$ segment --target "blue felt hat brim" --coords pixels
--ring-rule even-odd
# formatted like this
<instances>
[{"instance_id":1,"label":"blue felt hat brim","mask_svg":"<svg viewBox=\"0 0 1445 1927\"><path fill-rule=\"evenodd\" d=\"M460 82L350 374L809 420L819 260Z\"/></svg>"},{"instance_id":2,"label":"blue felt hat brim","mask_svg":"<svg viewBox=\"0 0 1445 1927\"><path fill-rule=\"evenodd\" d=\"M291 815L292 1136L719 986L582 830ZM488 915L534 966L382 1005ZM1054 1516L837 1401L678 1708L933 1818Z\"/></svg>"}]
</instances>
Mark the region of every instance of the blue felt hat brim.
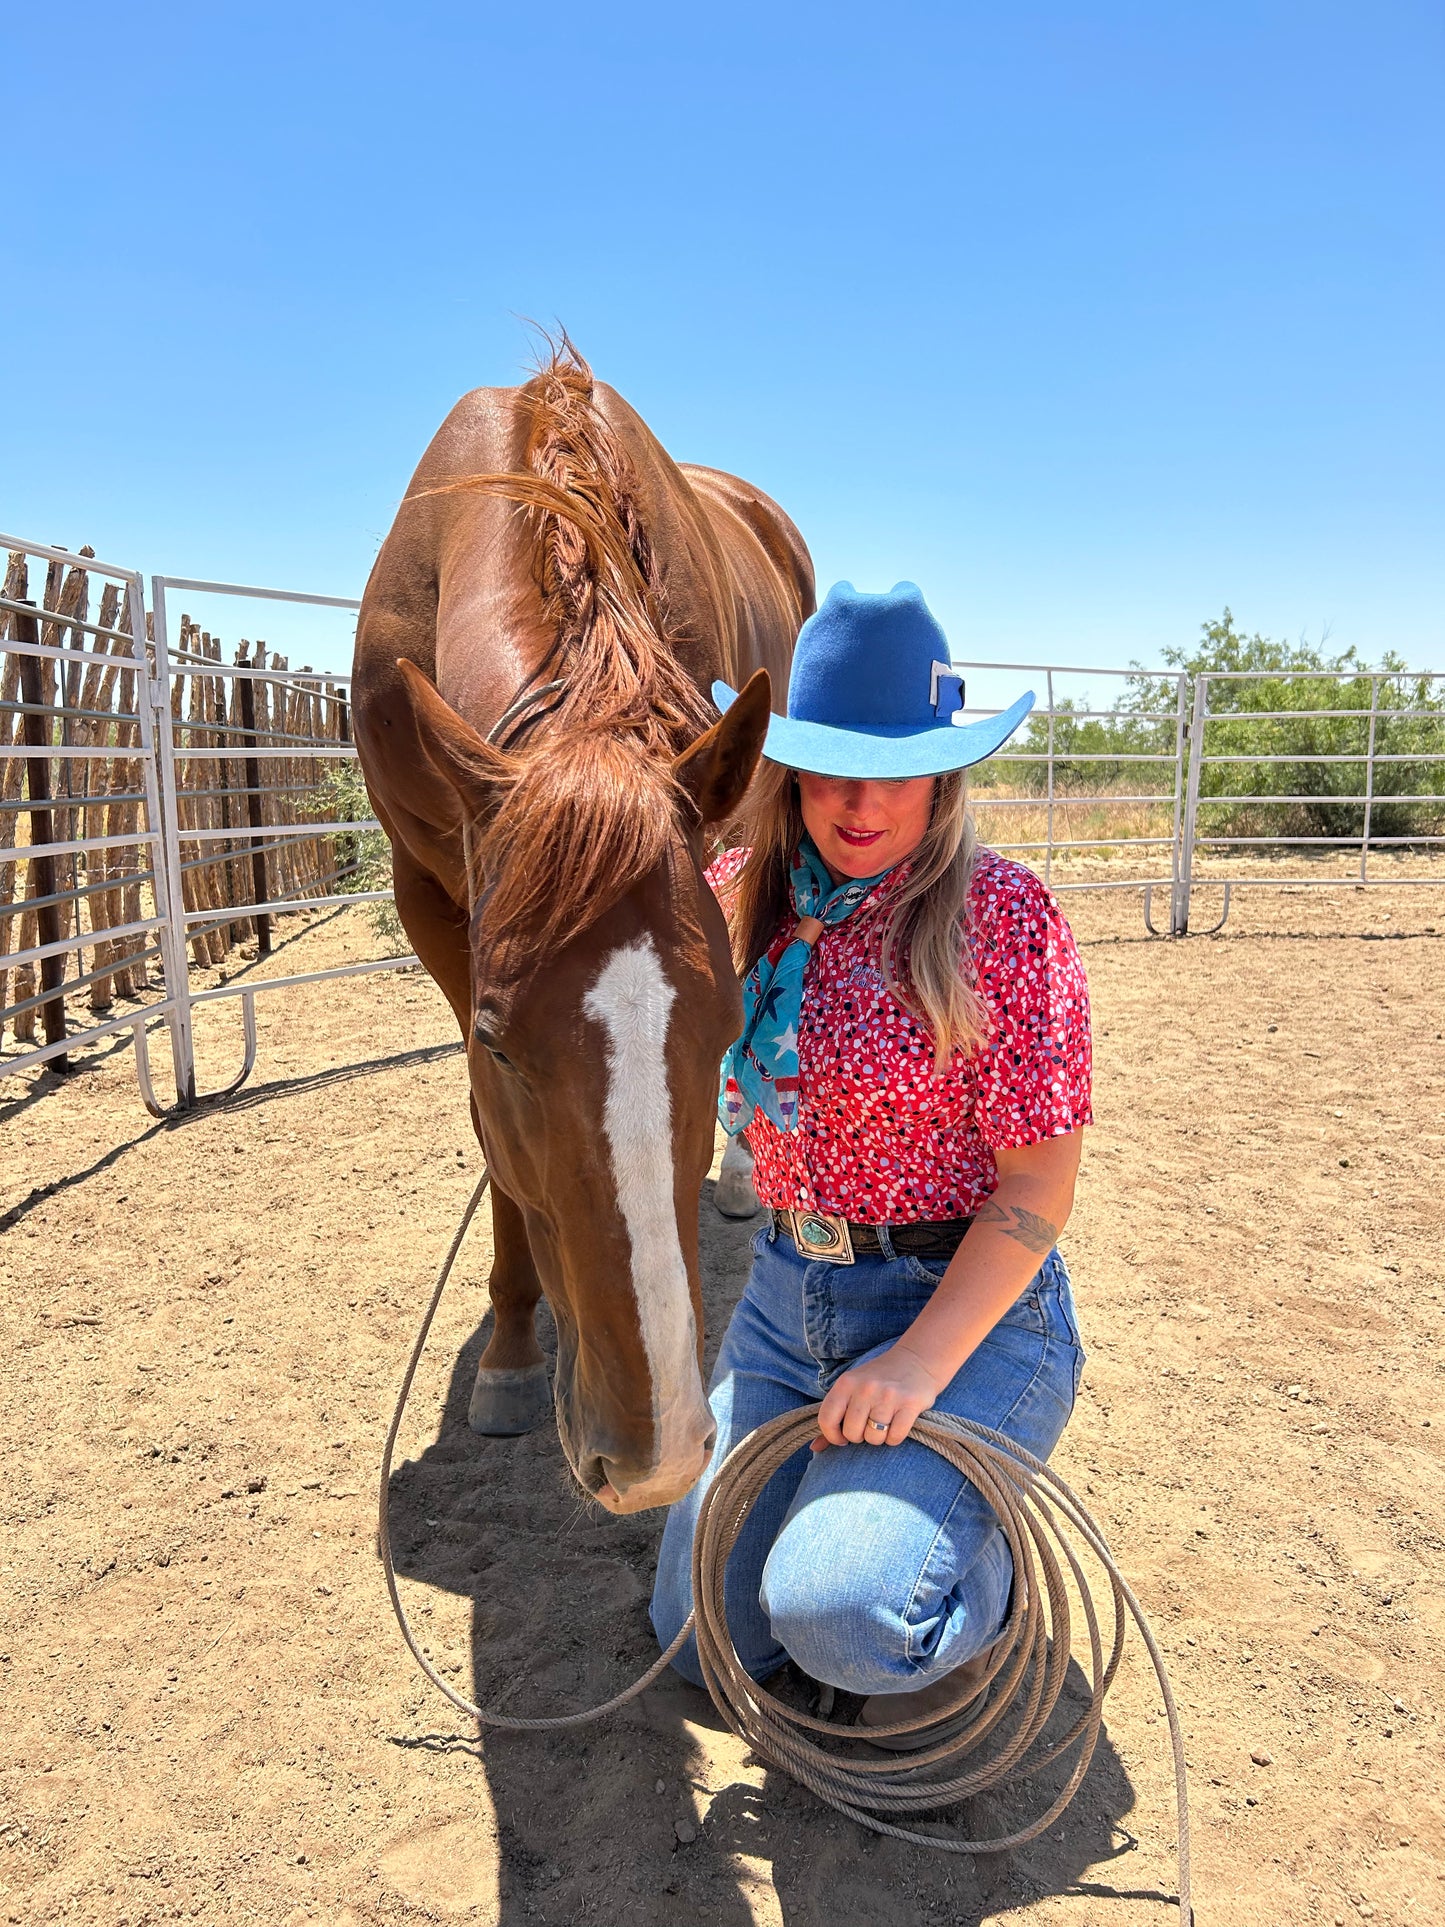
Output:
<instances>
[{"instance_id":1,"label":"blue felt hat brim","mask_svg":"<svg viewBox=\"0 0 1445 1927\"><path fill-rule=\"evenodd\" d=\"M849 728L772 715L762 753L770 760L787 767L821 775L859 779L895 779L934 775L971 767L998 752L1034 708L1035 696L1030 690L1000 714L962 725L939 721L923 726ZM719 679L712 684L712 698L724 713L739 693Z\"/></svg>"}]
</instances>

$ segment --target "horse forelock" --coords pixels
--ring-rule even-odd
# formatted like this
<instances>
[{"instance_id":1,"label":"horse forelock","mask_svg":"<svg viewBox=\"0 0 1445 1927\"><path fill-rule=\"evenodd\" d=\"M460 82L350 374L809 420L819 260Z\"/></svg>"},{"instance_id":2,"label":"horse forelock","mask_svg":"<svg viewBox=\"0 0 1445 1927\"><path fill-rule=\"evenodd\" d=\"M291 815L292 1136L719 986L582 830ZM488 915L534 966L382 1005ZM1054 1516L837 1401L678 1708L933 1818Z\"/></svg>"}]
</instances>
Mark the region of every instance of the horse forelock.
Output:
<instances>
[{"instance_id":1,"label":"horse forelock","mask_svg":"<svg viewBox=\"0 0 1445 1927\"><path fill-rule=\"evenodd\" d=\"M691 807L674 777L670 760L650 752L635 736L596 729L550 737L524 758L476 849L472 888L477 936L495 974L509 979L579 935L663 862Z\"/></svg>"}]
</instances>

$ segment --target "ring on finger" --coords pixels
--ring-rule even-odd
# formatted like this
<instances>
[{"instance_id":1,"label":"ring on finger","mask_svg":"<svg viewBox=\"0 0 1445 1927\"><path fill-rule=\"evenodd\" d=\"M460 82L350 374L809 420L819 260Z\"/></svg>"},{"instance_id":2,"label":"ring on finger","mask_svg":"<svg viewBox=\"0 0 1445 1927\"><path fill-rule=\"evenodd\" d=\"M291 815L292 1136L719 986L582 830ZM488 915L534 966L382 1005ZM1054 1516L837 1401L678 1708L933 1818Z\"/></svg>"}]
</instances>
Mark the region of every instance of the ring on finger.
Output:
<instances>
[{"instance_id":1,"label":"ring on finger","mask_svg":"<svg viewBox=\"0 0 1445 1927\"><path fill-rule=\"evenodd\" d=\"M870 1429L881 1432L887 1432L889 1428L889 1422L875 1419L870 1419L868 1422Z\"/></svg>"}]
</instances>

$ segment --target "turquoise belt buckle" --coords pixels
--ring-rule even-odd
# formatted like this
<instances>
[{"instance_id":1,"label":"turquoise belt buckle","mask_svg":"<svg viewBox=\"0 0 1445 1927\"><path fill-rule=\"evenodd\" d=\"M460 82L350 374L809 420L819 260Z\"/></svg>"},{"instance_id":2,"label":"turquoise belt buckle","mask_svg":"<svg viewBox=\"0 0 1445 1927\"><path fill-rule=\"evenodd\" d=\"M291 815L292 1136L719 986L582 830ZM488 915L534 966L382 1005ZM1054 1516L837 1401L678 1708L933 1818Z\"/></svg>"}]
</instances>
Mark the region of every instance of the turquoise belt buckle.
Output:
<instances>
[{"instance_id":1,"label":"turquoise belt buckle","mask_svg":"<svg viewBox=\"0 0 1445 1927\"><path fill-rule=\"evenodd\" d=\"M795 1209L791 1214L794 1242L802 1255L842 1265L851 1265L856 1262L847 1220L843 1217L817 1210Z\"/></svg>"}]
</instances>

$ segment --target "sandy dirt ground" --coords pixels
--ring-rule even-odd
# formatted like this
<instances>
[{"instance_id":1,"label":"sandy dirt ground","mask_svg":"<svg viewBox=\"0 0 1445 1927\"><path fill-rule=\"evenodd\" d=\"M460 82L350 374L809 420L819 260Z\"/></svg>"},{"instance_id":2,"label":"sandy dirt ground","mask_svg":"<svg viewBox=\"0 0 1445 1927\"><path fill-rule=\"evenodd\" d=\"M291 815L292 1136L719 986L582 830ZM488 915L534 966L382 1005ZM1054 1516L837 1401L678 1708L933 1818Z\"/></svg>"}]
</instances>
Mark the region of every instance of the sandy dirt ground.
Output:
<instances>
[{"instance_id":1,"label":"sandy dirt ground","mask_svg":"<svg viewBox=\"0 0 1445 1927\"><path fill-rule=\"evenodd\" d=\"M68 1081L31 1072L0 1083L0 1522L0 1919L136 1927L155 1921L576 1923L1090 1927L1174 1918L1173 1829L1164 1723L1145 1655L1131 1644L1085 1789L1049 1836L1010 1856L946 1857L870 1836L749 1758L694 1691L671 1685L577 1735L477 1738L413 1669L390 1620L374 1543L374 1482L384 1428L413 1326L478 1165L450 1020L427 980L395 972L261 998L257 1073L238 1099L158 1125L139 1106L128 1048L104 1048ZM1091 1359L1058 1464L1094 1508L1160 1633L1184 1719L1192 1777L1198 1919L1208 1927L1445 1919L1445 1806L1439 1721L1445 1696L1445 1282L1445 907L1438 892L1341 889L1244 895L1220 936L1149 942L1134 897L1070 897L1096 1000L1098 1118L1067 1243ZM651 1655L645 1609L659 1520L611 1521L579 1504L552 1434L483 1442L464 1426L489 1256L485 1218L467 1248L418 1382L394 1493L399 1556L424 1639L457 1684L511 1710L567 1711L620 1688ZM272 973L371 954L372 935L356 912L289 929ZM711 1340L744 1278L749 1227L722 1222L702 1201ZM237 1011L211 1007L200 1018L203 1082L216 1083L240 1060ZM978 1801L962 1818L976 1830L1026 1811L1026 1802Z\"/></svg>"}]
</instances>

